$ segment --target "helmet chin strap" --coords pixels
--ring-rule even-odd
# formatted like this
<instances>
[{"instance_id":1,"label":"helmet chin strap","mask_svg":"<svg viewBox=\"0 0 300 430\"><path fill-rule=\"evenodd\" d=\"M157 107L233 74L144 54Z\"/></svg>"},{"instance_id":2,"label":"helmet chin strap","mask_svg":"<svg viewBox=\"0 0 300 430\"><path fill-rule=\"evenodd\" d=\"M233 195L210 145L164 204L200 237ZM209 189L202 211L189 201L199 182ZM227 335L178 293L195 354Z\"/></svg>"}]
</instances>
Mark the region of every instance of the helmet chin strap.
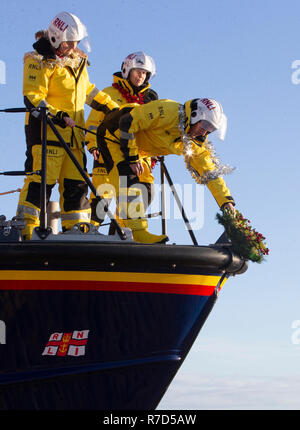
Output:
<instances>
[{"instance_id":1,"label":"helmet chin strap","mask_svg":"<svg viewBox=\"0 0 300 430\"><path fill-rule=\"evenodd\" d=\"M196 139L195 140L200 142L202 143L206 140L206 136L200 135L197 136L192 139Z\"/></svg>"},{"instance_id":2,"label":"helmet chin strap","mask_svg":"<svg viewBox=\"0 0 300 430\"><path fill-rule=\"evenodd\" d=\"M207 136L197 135L199 136L191 137L191 140L198 146L202 147L202 143L204 143L206 139Z\"/></svg>"}]
</instances>

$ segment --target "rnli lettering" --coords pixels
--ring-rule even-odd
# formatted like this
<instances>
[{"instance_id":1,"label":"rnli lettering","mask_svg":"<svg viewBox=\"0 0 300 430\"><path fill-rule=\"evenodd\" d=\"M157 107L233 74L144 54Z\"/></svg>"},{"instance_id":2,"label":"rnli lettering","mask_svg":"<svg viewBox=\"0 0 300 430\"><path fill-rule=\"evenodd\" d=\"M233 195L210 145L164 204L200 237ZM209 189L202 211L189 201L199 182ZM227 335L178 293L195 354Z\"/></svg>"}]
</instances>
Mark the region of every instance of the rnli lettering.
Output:
<instances>
[{"instance_id":1,"label":"rnli lettering","mask_svg":"<svg viewBox=\"0 0 300 430\"><path fill-rule=\"evenodd\" d=\"M47 347L43 353L43 355L56 355L58 348L59 347L55 347L49 346L51 347Z\"/></svg>"},{"instance_id":2,"label":"rnli lettering","mask_svg":"<svg viewBox=\"0 0 300 430\"><path fill-rule=\"evenodd\" d=\"M76 330L69 333L53 333L50 337L48 342L46 345L42 355L55 356L59 356L63 357L68 355L69 356L80 356L85 355L85 348L87 344L88 338L89 330L82 330L78 331Z\"/></svg>"},{"instance_id":3,"label":"rnli lettering","mask_svg":"<svg viewBox=\"0 0 300 430\"><path fill-rule=\"evenodd\" d=\"M164 118L165 114L164 115L164 110L162 106L159 106L158 108L160 117L163 118Z\"/></svg>"},{"instance_id":4,"label":"rnli lettering","mask_svg":"<svg viewBox=\"0 0 300 430\"><path fill-rule=\"evenodd\" d=\"M47 154L50 155L55 155L53 156L58 155L58 151L57 149L53 149L47 148Z\"/></svg>"},{"instance_id":5,"label":"rnli lettering","mask_svg":"<svg viewBox=\"0 0 300 430\"><path fill-rule=\"evenodd\" d=\"M107 175L107 169L104 167L97 167L99 168L95 168L93 171L93 176L102 175Z\"/></svg>"},{"instance_id":6,"label":"rnli lettering","mask_svg":"<svg viewBox=\"0 0 300 430\"><path fill-rule=\"evenodd\" d=\"M211 100L210 100L206 98L202 99L201 98L201 102L210 110L212 110L216 108L216 107Z\"/></svg>"},{"instance_id":7,"label":"rnli lettering","mask_svg":"<svg viewBox=\"0 0 300 430\"><path fill-rule=\"evenodd\" d=\"M136 54L131 54L127 56L127 59L132 60L136 57Z\"/></svg>"},{"instance_id":8,"label":"rnli lettering","mask_svg":"<svg viewBox=\"0 0 300 430\"><path fill-rule=\"evenodd\" d=\"M97 174L102 175L107 175L107 171L106 168L98 168L97 170Z\"/></svg>"},{"instance_id":9,"label":"rnli lettering","mask_svg":"<svg viewBox=\"0 0 300 430\"><path fill-rule=\"evenodd\" d=\"M57 28L63 32L68 28L68 25L63 21L58 18L56 18L53 23Z\"/></svg>"},{"instance_id":10,"label":"rnli lettering","mask_svg":"<svg viewBox=\"0 0 300 430\"><path fill-rule=\"evenodd\" d=\"M41 68L39 65L31 63L31 64L28 65L28 67L29 69L40 70Z\"/></svg>"},{"instance_id":11,"label":"rnli lettering","mask_svg":"<svg viewBox=\"0 0 300 430\"><path fill-rule=\"evenodd\" d=\"M61 340L62 336L62 333L55 333L51 335L50 340Z\"/></svg>"}]
</instances>

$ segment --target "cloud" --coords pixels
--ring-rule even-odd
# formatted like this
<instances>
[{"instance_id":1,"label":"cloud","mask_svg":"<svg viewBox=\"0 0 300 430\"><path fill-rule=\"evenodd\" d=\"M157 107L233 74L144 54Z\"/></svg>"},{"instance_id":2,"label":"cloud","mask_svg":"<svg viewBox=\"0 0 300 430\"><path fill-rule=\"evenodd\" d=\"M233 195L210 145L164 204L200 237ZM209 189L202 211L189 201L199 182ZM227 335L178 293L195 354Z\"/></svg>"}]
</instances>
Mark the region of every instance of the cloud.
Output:
<instances>
[{"instance_id":1,"label":"cloud","mask_svg":"<svg viewBox=\"0 0 300 430\"><path fill-rule=\"evenodd\" d=\"M176 377L157 408L159 410L167 409L190 410L252 410L280 410L287 409L292 410L300 408L300 376L292 377L242 377L238 376L222 377L202 377L199 373L193 372Z\"/></svg>"}]
</instances>

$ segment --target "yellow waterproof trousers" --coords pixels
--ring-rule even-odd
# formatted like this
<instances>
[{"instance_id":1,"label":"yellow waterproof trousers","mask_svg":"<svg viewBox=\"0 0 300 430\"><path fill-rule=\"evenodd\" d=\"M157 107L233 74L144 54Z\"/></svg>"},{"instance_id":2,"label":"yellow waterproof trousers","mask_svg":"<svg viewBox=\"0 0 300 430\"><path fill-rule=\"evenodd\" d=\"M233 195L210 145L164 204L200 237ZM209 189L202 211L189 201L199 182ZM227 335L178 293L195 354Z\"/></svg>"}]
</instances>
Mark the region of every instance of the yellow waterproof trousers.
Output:
<instances>
[{"instance_id":1,"label":"yellow waterproof trousers","mask_svg":"<svg viewBox=\"0 0 300 430\"><path fill-rule=\"evenodd\" d=\"M110 205L111 201L115 195L114 188L110 185L110 180L104 163L94 162L94 166L92 174L92 182L101 198L105 199L108 206ZM154 197L154 177L151 171L151 157L143 159L142 157L140 160L143 166L144 171L139 177L140 182L145 185L142 195L145 210L150 205ZM102 206L95 197L93 193L91 193L89 201L91 206L91 223L97 226L101 225L105 217L105 213Z\"/></svg>"},{"instance_id":2,"label":"yellow waterproof trousers","mask_svg":"<svg viewBox=\"0 0 300 430\"><path fill-rule=\"evenodd\" d=\"M68 230L75 224L79 222L89 222L90 218L90 206L87 198L88 186L84 181L80 173L68 155L62 147L49 145L47 149L47 200L49 200L51 195L51 191L55 184L59 184L61 216L61 222L63 230ZM23 214L26 221L26 226L23 232L25 239L29 240L35 227L39 226L41 175L35 174L30 176L26 177L19 199L17 214L19 215ZM33 164L32 168L34 172L41 170L41 153L42 149L41 145L36 145L32 147ZM85 153L79 149L71 149L74 155L84 170L85 168Z\"/></svg>"}]
</instances>

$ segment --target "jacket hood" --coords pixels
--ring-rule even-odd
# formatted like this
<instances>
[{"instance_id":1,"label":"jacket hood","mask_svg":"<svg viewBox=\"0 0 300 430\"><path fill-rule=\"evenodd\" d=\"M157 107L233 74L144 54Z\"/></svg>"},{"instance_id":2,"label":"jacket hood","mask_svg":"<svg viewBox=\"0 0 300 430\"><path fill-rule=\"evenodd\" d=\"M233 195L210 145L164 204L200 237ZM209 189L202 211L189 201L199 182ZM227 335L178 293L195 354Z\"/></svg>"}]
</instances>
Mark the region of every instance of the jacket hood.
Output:
<instances>
[{"instance_id":1,"label":"jacket hood","mask_svg":"<svg viewBox=\"0 0 300 430\"><path fill-rule=\"evenodd\" d=\"M35 34L37 41L32 45L35 50L38 54L43 56L44 59L56 59L57 57L55 49L52 46L49 40L48 35L46 30L41 30ZM76 47L74 51L74 54L69 57L72 58L78 56L87 59L87 55L81 50L77 47Z\"/></svg>"},{"instance_id":2,"label":"jacket hood","mask_svg":"<svg viewBox=\"0 0 300 430\"><path fill-rule=\"evenodd\" d=\"M190 130L191 112L191 101L189 100L184 104L185 118L184 127L185 133L188 133Z\"/></svg>"},{"instance_id":3,"label":"jacket hood","mask_svg":"<svg viewBox=\"0 0 300 430\"><path fill-rule=\"evenodd\" d=\"M33 45L33 47L38 54L43 56L46 59L56 59L56 55L50 43L49 39L45 37L40 37Z\"/></svg>"},{"instance_id":4,"label":"jacket hood","mask_svg":"<svg viewBox=\"0 0 300 430\"><path fill-rule=\"evenodd\" d=\"M56 66L60 67L64 67L68 66L76 69L81 63L83 59L86 60L88 65L87 56L80 49L76 48L72 55L64 57L60 57L56 55L52 47L48 38L43 36L36 41L33 45L35 51L27 52L24 56L24 62L27 57L32 57L35 61L39 62L41 67L48 67L53 68Z\"/></svg>"}]
</instances>

